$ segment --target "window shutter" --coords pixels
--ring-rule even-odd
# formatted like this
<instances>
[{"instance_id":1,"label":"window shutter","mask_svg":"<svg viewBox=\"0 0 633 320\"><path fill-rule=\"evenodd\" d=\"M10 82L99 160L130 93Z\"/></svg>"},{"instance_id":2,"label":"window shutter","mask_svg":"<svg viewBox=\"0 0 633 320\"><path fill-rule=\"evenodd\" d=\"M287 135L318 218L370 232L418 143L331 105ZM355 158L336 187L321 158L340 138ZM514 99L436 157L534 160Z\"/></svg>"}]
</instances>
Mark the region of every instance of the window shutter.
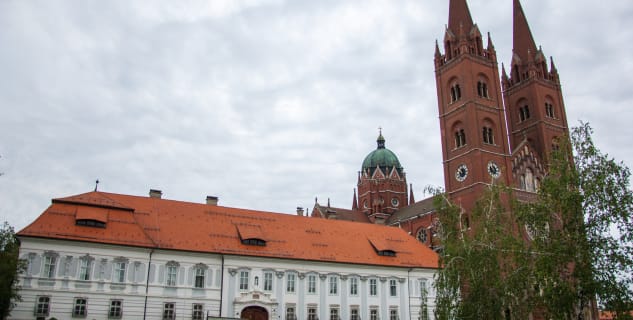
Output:
<instances>
[{"instance_id":1,"label":"window shutter","mask_svg":"<svg viewBox=\"0 0 633 320\"><path fill-rule=\"evenodd\" d=\"M215 287L220 287L221 275L221 271L219 268L216 272L215 283ZM211 279L211 277L209 277L209 282Z\"/></svg>"},{"instance_id":2,"label":"window shutter","mask_svg":"<svg viewBox=\"0 0 633 320\"><path fill-rule=\"evenodd\" d=\"M79 259L75 258L73 258L69 269L69 276L75 277L78 276L78 269L77 271L78 263Z\"/></svg>"},{"instance_id":3,"label":"window shutter","mask_svg":"<svg viewBox=\"0 0 633 320\"><path fill-rule=\"evenodd\" d=\"M178 284L180 285L184 285L185 281L185 267L179 267L178 274Z\"/></svg>"},{"instance_id":4,"label":"window shutter","mask_svg":"<svg viewBox=\"0 0 633 320\"><path fill-rule=\"evenodd\" d=\"M41 255L35 255L35 256L32 261L32 265L31 269L32 271L32 275L39 275L42 264L42 262Z\"/></svg>"},{"instance_id":5,"label":"window shutter","mask_svg":"<svg viewBox=\"0 0 633 320\"><path fill-rule=\"evenodd\" d=\"M187 285L189 286L193 286L194 276L195 276L194 272L195 270L195 266L191 266L193 267L188 268L187 275Z\"/></svg>"},{"instance_id":6,"label":"window shutter","mask_svg":"<svg viewBox=\"0 0 633 320\"><path fill-rule=\"evenodd\" d=\"M113 267L112 262L108 261L105 266L104 275L105 279L107 280L111 280L112 276L112 271Z\"/></svg>"},{"instance_id":7,"label":"window shutter","mask_svg":"<svg viewBox=\"0 0 633 320\"><path fill-rule=\"evenodd\" d=\"M165 279L165 269L164 265L160 265L159 267L158 274L158 283L164 283Z\"/></svg>"},{"instance_id":8,"label":"window shutter","mask_svg":"<svg viewBox=\"0 0 633 320\"><path fill-rule=\"evenodd\" d=\"M156 267L155 264L150 264L149 268L149 278L147 282L151 283L155 282L155 271Z\"/></svg>"},{"instance_id":9,"label":"window shutter","mask_svg":"<svg viewBox=\"0 0 633 320\"><path fill-rule=\"evenodd\" d=\"M206 285L208 287L212 287L213 285L212 279L213 277L213 270L211 269L207 269L206 271L205 269Z\"/></svg>"}]
</instances>

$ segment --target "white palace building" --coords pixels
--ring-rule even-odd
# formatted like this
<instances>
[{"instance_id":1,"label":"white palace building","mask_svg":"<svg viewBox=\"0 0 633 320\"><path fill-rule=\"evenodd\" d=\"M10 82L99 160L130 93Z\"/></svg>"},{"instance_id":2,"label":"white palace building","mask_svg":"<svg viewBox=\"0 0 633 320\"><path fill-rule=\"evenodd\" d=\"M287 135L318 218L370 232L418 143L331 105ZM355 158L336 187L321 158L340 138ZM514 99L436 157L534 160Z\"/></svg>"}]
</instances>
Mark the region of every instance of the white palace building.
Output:
<instances>
[{"instance_id":1,"label":"white palace building","mask_svg":"<svg viewBox=\"0 0 633 320\"><path fill-rule=\"evenodd\" d=\"M432 281L438 267L438 255L399 227L306 217L299 209L297 216L218 206L216 197L208 197L206 203L193 203L162 199L161 191L151 190L149 196L136 196L108 193L98 191L57 199L31 224L17 233L21 243L20 257L28 261L28 269L20 278L22 300L12 312L11 319L185 319L240 318L254 320L382 320L419 319L423 310L432 315L435 299Z\"/></svg>"}]
</instances>

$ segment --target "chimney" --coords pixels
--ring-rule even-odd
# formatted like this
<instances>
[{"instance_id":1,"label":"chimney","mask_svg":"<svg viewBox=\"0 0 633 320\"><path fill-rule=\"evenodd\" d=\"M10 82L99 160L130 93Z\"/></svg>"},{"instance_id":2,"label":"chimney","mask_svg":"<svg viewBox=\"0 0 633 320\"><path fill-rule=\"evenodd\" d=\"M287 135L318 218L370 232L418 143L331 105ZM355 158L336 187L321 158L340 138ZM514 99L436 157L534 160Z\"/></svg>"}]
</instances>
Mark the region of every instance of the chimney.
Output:
<instances>
[{"instance_id":1,"label":"chimney","mask_svg":"<svg viewBox=\"0 0 633 320\"><path fill-rule=\"evenodd\" d=\"M162 191L160 190L154 189L150 189L149 192L149 196L150 198L154 198L161 199L162 195Z\"/></svg>"},{"instance_id":2,"label":"chimney","mask_svg":"<svg viewBox=\"0 0 633 320\"><path fill-rule=\"evenodd\" d=\"M214 196L207 196L206 199L206 204L209 205L217 206L218 202L218 197Z\"/></svg>"},{"instance_id":3,"label":"chimney","mask_svg":"<svg viewBox=\"0 0 633 320\"><path fill-rule=\"evenodd\" d=\"M298 216L302 216L304 215L304 211L303 207L297 207L296 210Z\"/></svg>"}]
</instances>

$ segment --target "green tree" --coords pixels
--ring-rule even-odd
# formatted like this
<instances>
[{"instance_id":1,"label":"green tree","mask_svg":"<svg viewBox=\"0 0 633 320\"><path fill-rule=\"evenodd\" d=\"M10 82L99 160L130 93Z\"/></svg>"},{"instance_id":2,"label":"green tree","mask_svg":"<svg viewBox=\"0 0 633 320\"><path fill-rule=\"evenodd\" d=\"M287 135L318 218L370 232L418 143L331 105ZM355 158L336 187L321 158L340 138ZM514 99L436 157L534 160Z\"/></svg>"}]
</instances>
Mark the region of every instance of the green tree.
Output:
<instances>
[{"instance_id":1,"label":"green tree","mask_svg":"<svg viewBox=\"0 0 633 320\"><path fill-rule=\"evenodd\" d=\"M598 151L591 138L592 130L588 124L582 124L571 132L571 145L566 138L548 161L548 174L542 181L536 202L522 203L514 200L512 191L502 186L491 186L472 209L473 229L467 232L461 226L462 210L439 195L436 204L443 230L444 251L439 255L444 268L440 271L436 282L437 290L437 319L500 319L504 318L525 319L529 313L539 314L549 319L586 319L586 312L597 299L602 308L614 311L624 320L633 303L633 195L629 185L630 171L623 163L619 163Z\"/></svg>"},{"instance_id":2,"label":"green tree","mask_svg":"<svg viewBox=\"0 0 633 320\"><path fill-rule=\"evenodd\" d=\"M21 300L18 290L18 276L26 269L26 263L19 259L19 242L15 235L14 229L5 221L0 231L0 319L4 319L10 315L10 313L16 302Z\"/></svg>"}]
</instances>

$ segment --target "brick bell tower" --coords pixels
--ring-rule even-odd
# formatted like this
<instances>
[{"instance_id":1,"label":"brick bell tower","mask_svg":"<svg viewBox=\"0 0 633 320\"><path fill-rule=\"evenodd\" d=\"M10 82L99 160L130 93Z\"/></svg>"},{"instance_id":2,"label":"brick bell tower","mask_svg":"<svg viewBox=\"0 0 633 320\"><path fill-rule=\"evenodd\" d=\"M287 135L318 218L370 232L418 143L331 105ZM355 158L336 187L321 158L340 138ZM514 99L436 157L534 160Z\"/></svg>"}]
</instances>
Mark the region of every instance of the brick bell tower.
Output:
<instances>
[{"instance_id":1,"label":"brick bell tower","mask_svg":"<svg viewBox=\"0 0 633 320\"><path fill-rule=\"evenodd\" d=\"M383 224L395 212L408 204L406 174L397 157L393 152L385 147L385 139L380 131L377 141L377 148L366 156L362 164L361 172L359 172L357 185L358 191L358 203L354 194L353 203L353 210L358 210L364 213L372 223Z\"/></svg>"},{"instance_id":2,"label":"brick bell tower","mask_svg":"<svg viewBox=\"0 0 633 320\"><path fill-rule=\"evenodd\" d=\"M537 48L522 7L519 0L513 0L513 51L510 74L503 68L502 82L504 101L509 114L508 123L513 159L513 174L514 186L521 190L535 192L542 177L545 173L543 162L547 161L552 150L558 147L558 139L568 135L568 126L559 77L552 58L549 66L546 58L541 48Z\"/></svg>"},{"instance_id":3,"label":"brick bell tower","mask_svg":"<svg viewBox=\"0 0 633 320\"><path fill-rule=\"evenodd\" d=\"M468 213L486 185L494 182L510 185L510 177L508 173L510 166L509 148L504 108L502 98L496 52L489 34L486 48L483 45L482 36L477 25L473 23L466 0L450 0L449 11L449 19L444 38L444 55L436 42L435 52L435 67L439 114L442 143L445 184L446 191L454 202L460 204Z\"/></svg>"}]
</instances>

